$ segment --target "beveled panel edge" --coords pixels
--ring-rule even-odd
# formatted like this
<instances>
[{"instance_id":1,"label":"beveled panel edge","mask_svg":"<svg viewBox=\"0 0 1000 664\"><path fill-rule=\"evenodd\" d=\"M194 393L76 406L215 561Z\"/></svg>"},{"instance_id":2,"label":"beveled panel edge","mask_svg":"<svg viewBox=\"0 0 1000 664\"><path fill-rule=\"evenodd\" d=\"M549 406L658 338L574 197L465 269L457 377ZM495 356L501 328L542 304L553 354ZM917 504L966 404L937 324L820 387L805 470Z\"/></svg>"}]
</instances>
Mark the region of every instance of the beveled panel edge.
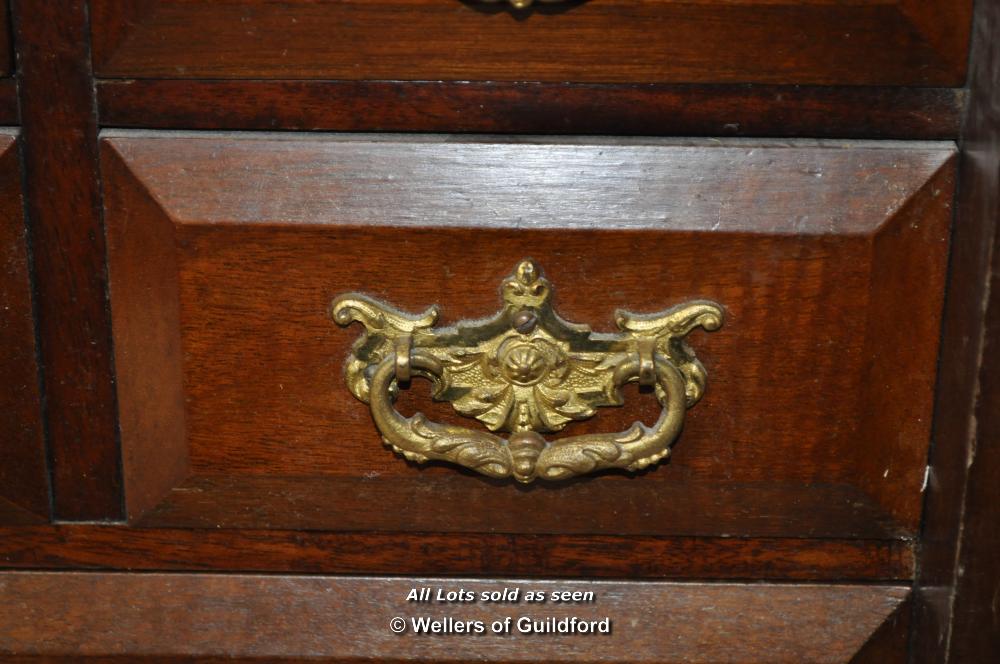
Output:
<instances>
[{"instance_id":1,"label":"beveled panel edge","mask_svg":"<svg viewBox=\"0 0 1000 664\"><path fill-rule=\"evenodd\" d=\"M850 661L850 664L906 664L909 660L909 637L911 624L912 598L908 596L886 619L878 629L874 631L870 637Z\"/></svg>"},{"instance_id":2,"label":"beveled panel edge","mask_svg":"<svg viewBox=\"0 0 1000 664\"><path fill-rule=\"evenodd\" d=\"M908 597L908 587L875 585L735 584L574 581L508 579L327 577L184 574L3 572L0 583L0 652L42 655L111 656L210 656L384 660L597 661L718 662L794 661L799 663L848 661ZM608 621L608 634L519 634L516 627L523 617ZM416 618L484 621L484 634L414 635ZM528 603L522 599L527 592L593 592L593 601ZM433 601L437 590L472 593L476 601L441 603ZM516 589L519 602L483 602L481 593ZM511 616L512 632L493 634L490 623ZM406 600L408 595L427 587L433 600L428 604ZM405 631L401 635L390 628L401 619Z\"/></svg>"},{"instance_id":3,"label":"beveled panel edge","mask_svg":"<svg viewBox=\"0 0 1000 664\"><path fill-rule=\"evenodd\" d=\"M175 224L318 225L370 225L431 228L497 227L529 220L523 227L542 230L599 228L603 230L736 232L775 235L868 235L897 211L957 150L951 141L893 141L813 139L714 139L528 136L364 134L314 134L117 130L102 130L101 141L112 146ZM568 161L578 191L585 176L590 198L578 201L574 209L550 209L531 203L532 196L543 197L564 184L555 173L560 159ZM662 188L644 194L664 199L654 207L638 196L611 219L594 211L619 191L614 181L634 177L649 179ZM743 224L739 209L739 183L732 180L741 171L755 180L753 203L765 218ZM468 199L480 208L463 208L461 215L444 215L435 202L443 186L469 192ZM846 217L828 212L830 192L851 191L865 206ZM180 191L186 184L211 177L218 181L210 209ZM339 207L328 196L310 195L322 176L352 193ZM277 185L305 171L321 176L301 179L295 201L274 196ZM494 177L499 159L511 165L501 170L509 180L523 175L516 189L502 190ZM503 217L482 206L491 197L505 202ZM362 165L365 172L378 168L384 175L376 184L358 175ZM725 173L731 185L723 190L711 185L713 178ZM397 205L377 207L388 195L399 198ZM423 166L432 157L434 165L433 179ZM782 214L767 216L781 198ZM520 199L507 202L503 197L516 190ZM700 160L689 159L693 150L704 150ZM881 186L872 182L872 171L880 172ZM860 183L870 187L864 194L854 191ZM783 157L766 161L760 153ZM170 163L183 164L183 169L169 169ZM296 143L301 150L288 150L288 143ZM385 210L406 210L392 217ZM720 217L720 205L731 211ZM623 160L631 170L622 172Z\"/></svg>"},{"instance_id":4,"label":"beveled panel edge","mask_svg":"<svg viewBox=\"0 0 1000 664\"><path fill-rule=\"evenodd\" d=\"M856 449L861 470L859 486L910 532L919 532L922 514L937 374L946 280L953 221L958 155L954 154L879 227L871 242L872 270L865 353L870 362L860 395L859 444ZM921 292L910 305L900 306L900 291ZM921 357L919 372L906 367L915 357Z\"/></svg>"},{"instance_id":5,"label":"beveled panel edge","mask_svg":"<svg viewBox=\"0 0 1000 664\"><path fill-rule=\"evenodd\" d=\"M145 186L136 180L129 168L109 144L102 142L100 146L101 167L105 183L103 201L108 263L110 304L116 364L116 378L123 473L125 514L128 519L136 519L159 502L172 488L179 485L188 474L188 450L185 434L186 417L181 369L182 360L176 260L174 249L174 225ZM144 233L130 232L136 217L144 214Z\"/></svg>"}]
</instances>

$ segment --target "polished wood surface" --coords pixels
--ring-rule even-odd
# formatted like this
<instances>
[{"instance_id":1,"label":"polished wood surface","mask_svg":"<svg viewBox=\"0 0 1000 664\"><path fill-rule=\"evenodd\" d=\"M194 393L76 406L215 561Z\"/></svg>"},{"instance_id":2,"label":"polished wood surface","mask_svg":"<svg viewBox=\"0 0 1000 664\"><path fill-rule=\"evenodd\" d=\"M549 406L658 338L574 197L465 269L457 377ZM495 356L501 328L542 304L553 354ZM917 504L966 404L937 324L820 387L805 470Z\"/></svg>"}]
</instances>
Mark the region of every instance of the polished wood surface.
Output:
<instances>
[{"instance_id":1,"label":"polished wood surface","mask_svg":"<svg viewBox=\"0 0 1000 664\"><path fill-rule=\"evenodd\" d=\"M45 393L45 418L50 452L54 515L66 519L100 520L120 517L122 508L121 481L105 271L105 249L101 218L100 186L97 176L96 108L86 36L87 8L83 0L53 3L16 0L12 3L15 35L19 50L19 76L26 204L30 225L37 307L37 324Z\"/></svg>"},{"instance_id":2,"label":"polished wood surface","mask_svg":"<svg viewBox=\"0 0 1000 664\"><path fill-rule=\"evenodd\" d=\"M20 189L21 179L16 131L0 130L0 259L0 383L0 523L39 522L47 519L49 512L49 492L41 412L41 402L30 283L27 229Z\"/></svg>"},{"instance_id":3,"label":"polished wood surface","mask_svg":"<svg viewBox=\"0 0 1000 664\"><path fill-rule=\"evenodd\" d=\"M470 533L350 533L212 528L178 529L77 524L0 529L0 560L4 567L29 569L192 570L352 574L387 574L494 575L671 579L756 579L816 581L909 581L913 575L913 543L896 539L752 537L655 537L631 535L568 535L552 536Z\"/></svg>"},{"instance_id":4,"label":"polished wood surface","mask_svg":"<svg viewBox=\"0 0 1000 664\"><path fill-rule=\"evenodd\" d=\"M888 516L890 537L912 533L919 517L950 206L952 148L944 144L796 144L773 148L760 143L582 142L307 138L115 133L104 141L107 213L123 439L131 518L140 520L152 503L172 490L168 503L148 516L156 525L229 525L327 529L380 527L535 532L599 532L610 504L619 528L647 534L736 512L726 495L765 498L752 503L787 537L856 529L860 514ZM383 448L365 406L348 394L341 364L358 331L337 329L328 318L329 301L343 291L365 291L414 311L438 302L446 322L487 315L498 307L497 284L527 254L540 262L556 289L556 307L566 319L608 328L616 306L650 312L690 298L713 298L729 309L725 331L693 340L711 376L706 398L690 412L671 462L634 478L616 473L566 486L519 489L439 466L412 467ZM656 401L635 396L627 407L573 427L574 431L615 430L657 411ZM493 516L496 509L472 509L456 517L435 503L437 481L457 502L505 500L510 519ZM298 479L366 479L363 495L342 482L328 484L319 495L338 496L330 510L295 485ZM715 535L777 534L748 517L717 519ZM160 335L183 348L183 380L163 367L173 358L145 342ZM187 453L192 479L179 486L155 470ZM412 389L400 406L456 419L445 405L434 409ZM827 485L851 485L867 496L840 507ZM795 512L797 508L814 487L833 507ZM754 483L793 487L783 494L743 488ZM404 510L371 512L365 505L398 503ZM578 517L558 506L571 492ZM891 298L898 283L908 283L907 298ZM273 478L272 491L260 492L262 477ZM417 517L404 507L429 503Z\"/></svg>"},{"instance_id":5,"label":"polished wood surface","mask_svg":"<svg viewBox=\"0 0 1000 664\"><path fill-rule=\"evenodd\" d=\"M354 0L325 4L308 0L200 2L177 0L91 0L95 71L99 77L146 78L235 78L597 82L676 82L960 86L964 80L971 2L963 0L828 2L712 1L681 3L668 0L592 0L511 13L505 6L455 0Z\"/></svg>"},{"instance_id":6,"label":"polished wood surface","mask_svg":"<svg viewBox=\"0 0 1000 664\"><path fill-rule=\"evenodd\" d=\"M711 664L719 662L847 663L907 597L908 589L896 586L744 584L685 584L567 581L297 577L293 576L9 573L0 574L0 652L24 655L129 656L223 656L235 658L315 658L357 661L541 661L593 662L614 661ZM522 592L594 592L593 603L546 602L541 604L483 602L415 604L405 600L412 588L466 589L479 599L481 593L517 587ZM511 615L514 626L522 616L613 620L611 634L492 634L488 625ZM482 635L439 635L395 634L388 627L397 616L408 622L423 617L486 621Z\"/></svg>"},{"instance_id":7,"label":"polished wood surface","mask_svg":"<svg viewBox=\"0 0 1000 664\"><path fill-rule=\"evenodd\" d=\"M752 136L953 139L959 136L965 90L953 88L845 87L754 85L629 85L383 81L320 81L108 79L96 83L101 120L104 126L137 128L472 132L633 135Z\"/></svg>"}]
</instances>

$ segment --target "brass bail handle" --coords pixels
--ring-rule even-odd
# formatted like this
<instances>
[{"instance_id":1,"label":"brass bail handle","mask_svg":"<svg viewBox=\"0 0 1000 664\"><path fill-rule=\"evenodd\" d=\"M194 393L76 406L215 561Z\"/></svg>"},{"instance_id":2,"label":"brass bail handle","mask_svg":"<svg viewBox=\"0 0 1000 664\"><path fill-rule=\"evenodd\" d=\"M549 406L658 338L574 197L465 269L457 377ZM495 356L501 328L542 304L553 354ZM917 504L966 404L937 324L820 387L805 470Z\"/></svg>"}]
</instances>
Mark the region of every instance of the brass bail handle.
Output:
<instances>
[{"instance_id":1,"label":"brass bail handle","mask_svg":"<svg viewBox=\"0 0 1000 664\"><path fill-rule=\"evenodd\" d=\"M524 9L532 6L535 2L547 4L552 4L566 2L566 0L478 0L481 2L494 4L502 2L505 2L509 4L515 9Z\"/></svg>"},{"instance_id":2,"label":"brass bail handle","mask_svg":"<svg viewBox=\"0 0 1000 664\"><path fill-rule=\"evenodd\" d=\"M722 306L706 300L691 301L655 314L640 315L618 310L615 317L620 333L603 334L562 320L551 306L551 286L534 262L526 258L502 284L503 308L490 319L462 322L450 328L435 328L437 306L419 314L408 314L359 293L345 293L332 302L331 317L341 326L360 321L366 330L352 348L345 371L348 387L357 398L368 404L384 444L411 461L445 460L496 478L559 480L607 468L642 469L667 457L681 429L686 411L703 396L707 373L684 338L697 327L710 331L720 329L724 318ZM652 388L663 410L652 427L637 422L624 432L591 434L548 440L541 434L561 431L570 422L591 418L599 407L623 405L621 386L633 381ZM421 414L406 418L392 406L401 383L407 384L416 375L434 383L433 399L450 403L460 413L484 423L490 432L431 421ZM507 432L506 438L491 432Z\"/></svg>"}]
</instances>

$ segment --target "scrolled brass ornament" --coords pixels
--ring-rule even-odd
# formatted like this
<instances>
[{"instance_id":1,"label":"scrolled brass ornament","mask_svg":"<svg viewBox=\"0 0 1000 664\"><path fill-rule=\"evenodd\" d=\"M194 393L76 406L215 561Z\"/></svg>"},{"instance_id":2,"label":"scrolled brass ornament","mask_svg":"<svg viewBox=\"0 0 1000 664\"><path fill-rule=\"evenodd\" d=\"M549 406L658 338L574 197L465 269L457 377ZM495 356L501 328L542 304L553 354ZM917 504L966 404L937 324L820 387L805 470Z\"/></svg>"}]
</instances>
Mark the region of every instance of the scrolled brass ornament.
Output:
<instances>
[{"instance_id":1,"label":"scrolled brass ornament","mask_svg":"<svg viewBox=\"0 0 1000 664\"><path fill-rule=\"evenodd\" d=\"M515 9L525 9L533 5L535 2L549 4L561 3L567 0L479 0L480 2L492 4L505 2L511 5Z\"/></svg>"},{"instance_id":2,"label":"scrolled brass ornament","mask_svg":"<svg viewBox=\"0 0 1000 664\"><path fill-rule=\"evenodd\" d=\"M367 329L353 346L345 368L347 386L357 398L370 405L372 416L385 444L412 462L439 460L458 464L494 478L514 477L517 481L559 480L608 468L639 470L666 458L681 428L686 410L702 398L707 373L684 338L698 326L712 332L721 327L724 317L722 306L709 301L691 301L656 314L634 314L619 309L614 316L620 333L594 333L589 327L562 321L551 305L552 288L533 261L524 259L502 285L503 310L490 318L435 330L437 306L419 314L409 314L356 292L338 296L331 305L331 317L342 327L358 321ZM620 387L634 381L653 388L663 412L651 428L639 422L619 433L579 435L547 441L541 434L561 431L571 422L591 418L599 407L623 405ZM406 418L392 406L400 383L407 384L414 375L431 380L434 400L450 402L457 412L481 421L490 432L509 432L506 439L494 433L430 421L422 413Z\"/></svg>"}]
</instances>

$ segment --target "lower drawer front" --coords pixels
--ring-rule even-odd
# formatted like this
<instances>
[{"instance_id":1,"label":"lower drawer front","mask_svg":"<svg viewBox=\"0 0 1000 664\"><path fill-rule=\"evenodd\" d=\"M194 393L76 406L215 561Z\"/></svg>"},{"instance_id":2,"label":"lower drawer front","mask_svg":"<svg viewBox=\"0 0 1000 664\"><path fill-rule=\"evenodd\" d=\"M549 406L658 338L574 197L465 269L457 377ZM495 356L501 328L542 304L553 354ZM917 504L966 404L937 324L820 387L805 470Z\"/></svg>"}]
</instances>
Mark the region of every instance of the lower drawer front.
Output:
<instances>
[{"instance_id":1,"label":"lower drawer front","mask_svg":"<svg viewBox=\"0 0 1000 664\"><path fill-rule=\"evenodd\" d=\"M906 635L907 589L893 586L744 584L698 584L445 579L439 578L352 578L227 575L0 573L0 652L20 654L25 662L48 656L99 661L156 657L158 661L191 661L192 657L218 657L230 661L501 661L592 662L615 661L705 664L762 662L795 664L899 661Z\"/></svg>"},{"instance_id":2,"label":"lower drawer front","mask_svg":"<svg viewBox=\"0 0 1000 664\"><path fill-rule=\"evenodd\" d=\"M801 565L840 561L838 578L906 578L910 573L909 543L919 522L950 217L953 148L950 144L579 140L518 140L106 132L102 142L113 319L128 513L135 526L396 533L489 534L503 541L465 569L531 569L532 563L510 543L531 538L532 558L557 575L585 569L558 542L603 537L604 556L590 556L587 573L671 575L671 570L628 566L627 552L675 537L725 544L732 537L832 548ZM609 334L619 308L650 314L690 300L719 303L726 321L715 333L693 330L687 339L708 376L704 396L688 410L669 459L637 471L609 470L564 481L495 479L449 463L407 461L384 446L370 407L350 392L344 369L362 326L339 327L330 316L331 302L343 293L359 293L415 315L437 304L437 328L487 318L502 310L501 283L529 256L551 285L551 304L562 319ZM651 425L662 409L655 392L628 383L621 408L606 408L546 438L626 430L635 419ZM487 432L484 425L432 400L428 382L416 378L393 405L401 413ZM424 571L442 570L428 559Z\"/></svg>"}]
</instances>

